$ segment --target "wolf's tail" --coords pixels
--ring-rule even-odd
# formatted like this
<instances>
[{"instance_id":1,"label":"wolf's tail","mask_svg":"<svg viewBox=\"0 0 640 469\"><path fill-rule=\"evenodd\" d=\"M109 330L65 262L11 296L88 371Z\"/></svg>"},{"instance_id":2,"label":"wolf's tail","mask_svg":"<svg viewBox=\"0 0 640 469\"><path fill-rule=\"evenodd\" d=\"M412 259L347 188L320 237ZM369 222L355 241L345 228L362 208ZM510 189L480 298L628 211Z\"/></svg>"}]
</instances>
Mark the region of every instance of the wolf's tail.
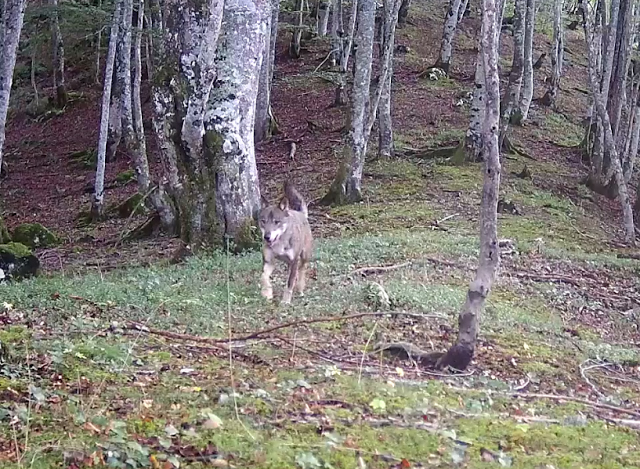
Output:
<instances>
[{"instance_id":1,"label":"wolf's tail","mask_svg":"<svg viewBox=\"0 0 640 469\"><path fill-rule=\"evenodd\" d=\"M308 211L307 206L303 198L290 181L286 180L284 184L284 191L287 198L292 209L302 213L308 219Z\"/></svg>"}]
</instances>

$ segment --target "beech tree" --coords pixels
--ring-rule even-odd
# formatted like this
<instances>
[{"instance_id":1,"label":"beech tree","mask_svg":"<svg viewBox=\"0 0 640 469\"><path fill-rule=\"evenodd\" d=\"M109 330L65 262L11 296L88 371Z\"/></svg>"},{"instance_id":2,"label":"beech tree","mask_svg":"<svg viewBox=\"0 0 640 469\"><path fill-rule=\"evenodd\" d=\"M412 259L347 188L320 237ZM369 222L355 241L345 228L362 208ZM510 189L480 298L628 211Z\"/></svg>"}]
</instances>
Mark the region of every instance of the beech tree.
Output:
<instances>
[{"instance_id":1,"label":"beech tree","mask_svg":"<svg viewBox=\"0 0 640 469\"><path fill-rule=\"evenodd\" d=\"M551 53L551 63L552 73L549 81L549 85L545 94L541 100L541 104L548 106L554 106L556 101L563 69L564 53L564 40L563 21L563 0L554 0L553 43Z\"/></svg>"},{"instance_id":2,"label":"beech tree","mask_svg":"<svg viewBox=\"0 0 640 469\"><path fill-rule=\"evenodd\" d=\"M0 23L0 42L1 46L0 51L0 168L2 167L3 161L3 151L5 139L5 134L6 122L9 104L17 51L23 24L26 5L26 0L16 0L12 1L4 1L0 3L1 12Z\"/></svg>"},{"instance_id":3,"label":"beech tree","mask_svg":"<svg viewBox=\"0 0 640 469\"><path fill-rule=\"evenodd\" d=\"M119 29L123 9L122 0L116 0L115 9L113 15L104 76L99 137L97 152L97 159L96 172L91 210L91 215L93 219L97 219L102 218L104 211L104 187L107 145L109 130L112 88L113 80L115 59L118 39Z\"/></svg>"},{"instance_id":4,"label":"beech tree","mask_svg":"<svg viewBox=\"0 0 640 469\"><path fill-rule=\"evenodd\" d=\"M502 113L503 125L508 122L513 112L518 109L523 82L524 75L525 53L525 23L527 8L527 0L515 0L513 26L513 57L509 80L502 104Z\"/></svg>"},{"instance_id":5,"label":"beech tree","mask_svg":"<svg viewBox=\"0 0 640 469\"><path fill-rule=\"evenodd\" d=\"M392 0L383 0L383 12L380 43L382 51L388 47L391 51L386 78L382 85L378 116L378 129L379 133L378 150L379 157L392 157L394 153L393 130L391 108L393 69L393 55L395 35L395 31L392 29L394 24L394 4L399 2ZM400 2L400 9L403 2Z\"/></svg>"},{"instance_id":6,"label":"beech tree","mask_svg":"<svg viewBox=\"0 0 640 469\"><path fill-rule=\"evenodd\" d=\"M51 32L53 55L53 75L54 87L56 91L56 106L62 108L66 105L68 100L65 82L65 66L64 47L62 35L59 22L58 0L49 0L53 9L51 17Z\"/></svg>"},{"instance_id":7,"label":"beech tree","mask_svg":"<svg viewBox=\"0 0 640 469\"><path fill-rule=\"evenodd\" d=\"M255 119L255 142L257 143L271 136L277 129L276 121L271 108L271 96L273 81L276 47L279 13L279 0L271 0L271 15L267 18L267 22L265 38L260 74Z\"/></svg>"},{"instance_id":8,"label":"beech tree","mask_svg":"<svg viewBox=\"0 0 640 469\"><path fill-rule=\"evenodd\" d=\"M483 153L485 160L485 167L480 219L480 243L479 264L474 278L469 287L466 299L459 316L459 329L456 343L442 356L438 359L437 367L442 368L448 366L461 370L466 369L474 356L479 330L480 318L486 300L492 288L499 263L500 255L497 234L497 207L501 170L499 150L500 97L498 68L499 52L498 47L500 30L498 4L498 0L483 0L481 45L481 54L482 68L485 79L485 109L483 115L482 135Z\"/></svg>"},{"instance_id":9,"label":"beech tree","mask_svg":"<svg viewBox=\"0 0 640 469\"><path fill-rule=\"evenodd\" d=\"M175 221L169 225L194 249L231 237L238 242L261 206L254 150L254 124L259 74L265 45L267 19L272 12L269 0L208 0L197 4L166 3L163 13L164 31L160 42L153 96L154 104L154 124L161 148L161 157L164 169L164 182L159 189L168 197L171 217L165 217L164 223ZM222 16L225 26L221 34Z\"/></svg>"},{"instance_id":10,"label":"beech tree","mask_svg":"<svg viewBox=\"0 0 640 469\"><path fill-rule=\"evenodd\" d=\"M460 0L450 0L448 10L445 18L439 56L434 67L442 69L448 76L452 57L452 46L459 18L459 12L462 1Z\"/></svg>"},{"instance_id":11,"label":"beech tree","mask_svg":"<svg viewBox=\"0 0 640 469\"><path fill-rule=\"evenodd\" d=\"M603 80L599 82L598 71L599 67L598 60L599 50L601 46L596 40L595 27L593 16L588 3L583 8L585 34L588 50L588 76L598 123L602 130L602 153L607 155L611 173L616 185L617 195L622 208L625 238L625 242L635 244L635 228L632 207L620 156L613 131L614 125L607 104L607 98L610 88L609 81L611 77L614 60L616 28L618 24L618 14L620 10L620 0L613 0L611 7L611 20L605 56L602 61L603 70L602 74ZM603 166L604 159L597 163Z\"/></svg>"},{"instance_id":12,"label":"beech tree","mask_svg":"<svg viewBox=\"0 0 640 469\"><path fill-rule=\"evenodd\" d=\"M519 101L516 119L516 123L521 123L527 120L533 96L534 88L533 50L533 41L535 29L535 13L536 11L535 0L526 0L526 14L524 24L525 33L524 36L524 81Z\"/></svg>"},{"instance_id":13,"label":"beech tree","mask_svg":"<svg viewBox=\"0 0 640 469\"><path fill-rule=\"evenodd\" d=\"M328 0L319 0L317 8L318 10L318 18L317 33L319 37L323 37L327 35L329 22L330 11L331 5Z\"/></svg>"}]
</instances>

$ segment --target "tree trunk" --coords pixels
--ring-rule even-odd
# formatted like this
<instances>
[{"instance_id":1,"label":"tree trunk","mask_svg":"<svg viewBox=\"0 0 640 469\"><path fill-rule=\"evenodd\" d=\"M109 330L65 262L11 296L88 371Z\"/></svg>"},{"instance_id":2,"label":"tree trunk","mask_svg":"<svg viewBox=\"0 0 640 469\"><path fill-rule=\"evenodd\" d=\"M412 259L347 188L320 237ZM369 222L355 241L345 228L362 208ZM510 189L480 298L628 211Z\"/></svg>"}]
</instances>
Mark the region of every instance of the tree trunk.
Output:
<instances>
[{"instance_id":1,"label":"tree trunk","mask_svg":"<svg viewBox=\"0 0 640 469\"><path fill-rule=\"evenodd\" d=\"M163 46L164 58L157 63L163 64L156 72L163 80L156 79L154 91L154 121L162 149L161 155L165 169L166 189L172 200L178 231L182 239L196 249L209 244L221 243L228 236L238 244L244 235L250 236L251 219L259 210L260 198L253 142L258 80L265 43L267 18L270 14L270 2L262 0L226 0L224 7L224 31L220 36L223 12L222 0L211 0L197 5L170 4L166 11ZM180 63L177 73L171 64ZM189 57L194 60L184 61L180 57Z\"/></svg>"},{"instance_id":2,"label":"tree trunk","mask_svg":"<svg viewBox=\"0 0 640 469\"><path fill-rule=\"evenodd\" d=\"M513 27L513 56L512 65L507 88L505 94L504 102L502 106L502 113L503 124L508 124L513 112L518 109L523 82L524 74L525 52L525 21L527 9L527 0L515 0ZM507 129L502 129L503 132Z\"/></svg>"},{"instance_id":3,"label":"tree trunk","mask_svg":"<svg viewBox=\"0 0 640 469\"><path fill-rule=\"evenodd\" d=\"M551 55L551 60L552 74L550 78L549 86L540 103L547 106L555 106L561 79L564 57L564 49L563 14L563 0L555 0L554 3L553 44Z\"/></svg>"},{"instance_id":4,"label":"tree trunk","mask_svg":"<svg viewBox=\"0 0 640 469\"><path fill-rule=\"evenodd\" d=\"M51 19L51 31L53 51L53 73L54 87L56 91L56 106L59 108L64 108L68 100L65 83L64 54L63 40L59 23L58 0L49 0L53 9Z\"/></svg>"},{"instance_id":5,"label":"tree trunk","mask_svg":"<svg viewBox=\"0 0 640 469\"><path fill-rule=\"evenodd\" d=\"M299 0L296 4L296 10L297 20L295 29L293 31L292 37L289 50L290 56L297 59L300 58L301 50L301 43L303 28L303 17L304 0Z\"/></svg>"},{"instance_id":6,"label":"tree trunk","mask_svg":"<svg viewBox=\"0 0 640 469\"><path fill-rule=\"evenodd\" d=\"M617 142L619 149L621 141L619 137L619 126L623 104L626 100L626 87L632 48L631 40L633 35L632 14L632 6L633 2L630 0L620 0L620 4L615 38L614 57L612 67L611 82L607 109L608 108L611 121L613 135Z\"/></svg>"},{"instance_id":7,"label":"tree trunk","mask_svg":"<svg viewBox=\"0 0 640 469\"><path fill-rule=\"evenodd\" d=\"M605 150L610 156L610 161L614 178L618 189L618 198L622 208L625 233L625 242L631 244L635 244L635 229L633 217L633 212L627 186L621 166L621 161L618 154L612 130L611 123L605 100L607 95L601 90L597 79L596 66L596 44L594 40L593 23L591 20L591 15L587 8L584 7L586 36L588 51L588 58L589 64L588 69L589 81L592 91L595 107L604 129L604 146ZM612 22L615 20L612 14Z\"/></svg>"},{"instance_id":8,"label":"tree trunk","mask_svg":"<svg viewBox=\"0 0 640 469\"><path fill-rule=\"evenodd\" d=\"M398 19L398 26L401 27L405 26L407 23L408 16L410 7L411 7L411 0L402 0L402 3L399 10Z\"/></svg>"},{"instance_id":9,"label":"tree trunk","mask_svg":"<svg viewBox=\"0 0 640 469\"><path fill-rule=\"evenodd\" d=\"M104 187L107 141L109 130L110 108L115 59L119 32L119 24L122 19L123 1L119 0L116 3L112 21L109 43L105 67L105 73L103 90L101 116L99 137L97 153L97 162L94 193L93 197L91 210L92 218L97 219L102 218L104 211Z\"/></svg>"},{"instance_id":10,"label":"tree trunk","mask_svg":"<svg viewBox=\"0 0 640 469\"><path fill-rule=\"evenodd\" d=\"M460 7L458 15L458 23L460 23L463 19L468 8L469 4L469 0L463 0Z\"/></svg>"},{"instance_id":11,"label":"tree trunk","mask_svg":"<svg viewBox=\"0 0 640 469\"><path fill-rule=\"evenodd\" d=\"M265 36L265 45L263 49L263 53L258 90L256 110L255 129L255 143L265 140L271 136L275 127L275 120L273 117L271 106L271 93L274 69L275 49L277 34L277 30L279 11L279 0L271 0L271 14L267 20L267 32Z\"/></svg>"},{"instance_id":12,"label":"tree trunk","mask_svg":"<svg viewBox=\"0 0 640 469\"><path fill-rule=\"evenodd\" d=\"M344 39L345 46L343 47L341 60L340 61L340 66L341 72L346 73L348 70L349 57L351 56L351 52L354 40L354 36L356 31L356 22L358 18L358 14L359 0L352 0L352 6L349 19L349 28L346 35Z\"/></svg>"},{"instance_id":13,"label":"tree trunk","mask_svg":"<svg viewBox=\"0 0 640 469\"><path fill-rule=\"evenodd\" d=\"M97 35L96 44L97 44L96 48L95 69L94 82L96 85L100 85L100 74L101 70L100 61L101 54L100 54L102 42L102 28L99 28ZM98 8L101 9L102 7L102 0L98 0Z\"/></svg>"},{"instance_id":14,"label":"tree trunk","mask_svg":"<svg viewBox=\"0 0 640 469\"><path fill-rule=\"evenodd\" d=\"M395 38L394 21L394 4L398 4L398 10L401 8L402 0L384 0L383 5L383 22L381 30L381 50L386 52L389 48L389 55L387 63L387 73L379 79L384 81L382 84L378 118L379 141L378 150L378 155L384 158L388 158L394 155L393 129L392 124L391 106L393 67L393 55Z\"/></svg>"},{"instance_id":15,"label":"tree trunk","mask_svg":"<svg viewBox=\"0 0 640 469\"><path fill-rule=\"evenodd\" d=\"M331 8L332 13L331 18L331 63L332 67L337 66L342 55L344 34L342 0L333 0Z\"/></svg>"},{"instance_id":16,"label":"tree trunk","mask_svg":"<svg viewBox=\"0 0 640 469\"><path fill-rule=\"evenodd\" d=\"M535 0L526 0L525 34L524 41L524 81L519 103L517 122L521 123L527 120L533 96L534 87L533 52L533 42L535 27Z\"/></svg>"},{"instance_id":17,"label":"tree trunk","mask_svg":"<svg viewBox=\"0 0 640 469\"><path fill-rule=\"evenodd\" d=\"M320 0L318 7L318 37L325 37L327 34L329 22L330 8L330 3L326 0Z\"/></svg>"},{"instance_id":18,"label":"tree trunk","mask_svg":"<svg viewBox=\"0 0 640 469\"><path fill-rule=\"evenodd\" d=\"M22 29L26 4L25 0L8 1L2 2L2 15L0 19L0 40L2 40L2 47L0 50L0 168L2 167L6 122L10 99L10 95L12 84L18 46Z\"/></svg>"},{"instance_id":19,"label":"tree trunk","mask_svg":"<svg viewBox=\"0 0 640 469\"><path fill-rule=\"evenodd\" d=\"M452 45L458 21L459 10L461 4L461 0L449 0L449 7L445 19L439 55L439 57L434 67L442 69L448 76L452 57Z\"/></svg>"},{"instance_id":20,"label":"tree trunk","mask_svg":"<svg viewBox=\"0 0 640 469\"><path fill-rule=\"evenodd\" d=\"M485 72L486 108L483 126L483 144L486 163L483 187L480 222L480 248L479 263L475 278L470 284L465 303L459 316L459 329L457 341L438 362L439 367L449 366L461 370L466 369L473 357L477 343L480 318L486 300L493 286L500 258L497 235L497 207L501 169L498 142L498 130L500 118L500 99L498 65L499 53L498 48L500 25L498 21L497 0L483 0L482 39L482 60Z\"/></svg>"},{"instance_id":21,"label":"tree trunk","mask_svg":"<svg viewBox=\"0 0 640 469\"><path fill-rule=\"evenodd\" d=\"M367 147L367 137L366 133L367 121L366 113L369 100L375 27L375 2L361 1L358 5L357 29L355 39L357 46L355 56L355 71L351 115L350 141L343 161L329 192L323 199L324 204L340 204L353 203L361 200L361 181Z\"/></svg>"},{"instance_id":22,"label":"tree trunk","mask_svg":"<svg viewBox=\"0 0 640 469\"><path fill-rule=\"evenodd\" d=\"M473 94L469 127L466 134L465 141L465 160L469 162L477 162L484 161L483 148L484 150L482 128L485 117L485 77L481 46L478 49L474 82L474 90Z\"/></svg>"}]
</instances>

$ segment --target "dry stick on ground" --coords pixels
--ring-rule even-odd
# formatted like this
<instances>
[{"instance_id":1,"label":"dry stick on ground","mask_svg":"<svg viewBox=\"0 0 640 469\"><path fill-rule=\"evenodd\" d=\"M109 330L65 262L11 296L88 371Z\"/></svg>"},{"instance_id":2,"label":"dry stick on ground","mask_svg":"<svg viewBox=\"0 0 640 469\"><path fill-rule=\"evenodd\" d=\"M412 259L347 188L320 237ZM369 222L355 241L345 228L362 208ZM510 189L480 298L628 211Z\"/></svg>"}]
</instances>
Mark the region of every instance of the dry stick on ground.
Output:
<instances>
[{"instance_id":1,"label":"dry stick on ground","mask_svg":"<svg viewBox=\"0 0 640 469\"><path fill-rule=\"evenodd\" d=\"M593 390L599 397L606 397L589 379L586 373L589 369L607 367L611 365L608 363L599 363L587 366L583 366L588 362L592 360L587 360L579 366L581 375L584 380Z\"/></svg>"},{"instance_id":2,"label":"dry stick on ground","mask_svg":"<svg viewBox=\"0 0 640 469\"><path fill-rule=\"evenodd\" d=\"M412 265L412 261L408 261L400 264L385 266L374 266L358 268L347 274L347 276L361 274L366 275L366 274L386 272L403 268Z\"/></svg>"},{"instance_id":3,"label":"dry stick on ground","mask_svg":"<svg viewBox=\"0 0 640 469\"><path fill-rule=\"evenodd\" d=\"M334 322L345 321L365 317L378 317L388 315L401 315L405 316L418 317L422 319L434 318L441 319L446 319L447 317L443 315L433 314L428 315L416 313L410 313L402 311L390 311L388 312L372 312L360 313L344 316L327 317L294 321L270 327L259 331L255 331L245 336L219 339L221 338L216 338L197 336L149 328L137 322L125 319L128 328L132 330L141 330L148 333L178 340L190 341L211 344L218 344L221 350L228 351L227 347L219 344L226 342L235 342L252 340L282 329L303 325L326 322ZM247 357L253 359L257 357Z\"/></svg>"},{"instance_id":4,"label":"dry stick on ground","mask_svg":"<svg viewBox=\"0 0 640 469\"><path fill-rule=\"evenodd\" d=\"M506 392L468 388L450 387L451 390L462 392L468 392L473 391L505 396L512 397L516 397L532 399L539 399L562 400L580 403L593 408L602 409L633 416L640 419L640 412L625 408L607 404L591 401L584 398L563 395L534 393Z\"/></svg>"}]
</instances>

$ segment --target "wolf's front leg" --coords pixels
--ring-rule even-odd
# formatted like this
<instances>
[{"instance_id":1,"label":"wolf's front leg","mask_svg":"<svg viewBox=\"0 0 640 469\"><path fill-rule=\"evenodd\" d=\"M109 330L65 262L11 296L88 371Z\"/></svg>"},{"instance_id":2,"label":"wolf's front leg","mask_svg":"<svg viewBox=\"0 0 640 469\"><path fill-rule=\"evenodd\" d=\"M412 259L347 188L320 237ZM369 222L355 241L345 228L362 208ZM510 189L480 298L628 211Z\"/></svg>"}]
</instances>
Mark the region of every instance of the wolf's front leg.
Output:
<instances>
[{"instance_id":1,"label":"wolf's front leg","mask_svg":"<svg viewBox=\"0 0 640 469\"><path fill-rule=\"evenodd\" d=\"M272 263L265 260L263 264L263 270L261 278L261 292L262 296L269 300L273 299L273 291L271 282L270 278L272 274L274 269L274 265Z\"/></svg>"},{"instance_id":2,"label":"wolf's front leg","mask_svg":"<svg viewBox=\"0 0 640 469\"><path fill-rule=\"evenodd\" d=\"M290 265L289 271L289 275L287 285L283 294L282 301L283 304L287 304L291 303L294 288L296 283L298 272L298 266L299 260L295 259Z\"/></svg>"}]
</instances>

